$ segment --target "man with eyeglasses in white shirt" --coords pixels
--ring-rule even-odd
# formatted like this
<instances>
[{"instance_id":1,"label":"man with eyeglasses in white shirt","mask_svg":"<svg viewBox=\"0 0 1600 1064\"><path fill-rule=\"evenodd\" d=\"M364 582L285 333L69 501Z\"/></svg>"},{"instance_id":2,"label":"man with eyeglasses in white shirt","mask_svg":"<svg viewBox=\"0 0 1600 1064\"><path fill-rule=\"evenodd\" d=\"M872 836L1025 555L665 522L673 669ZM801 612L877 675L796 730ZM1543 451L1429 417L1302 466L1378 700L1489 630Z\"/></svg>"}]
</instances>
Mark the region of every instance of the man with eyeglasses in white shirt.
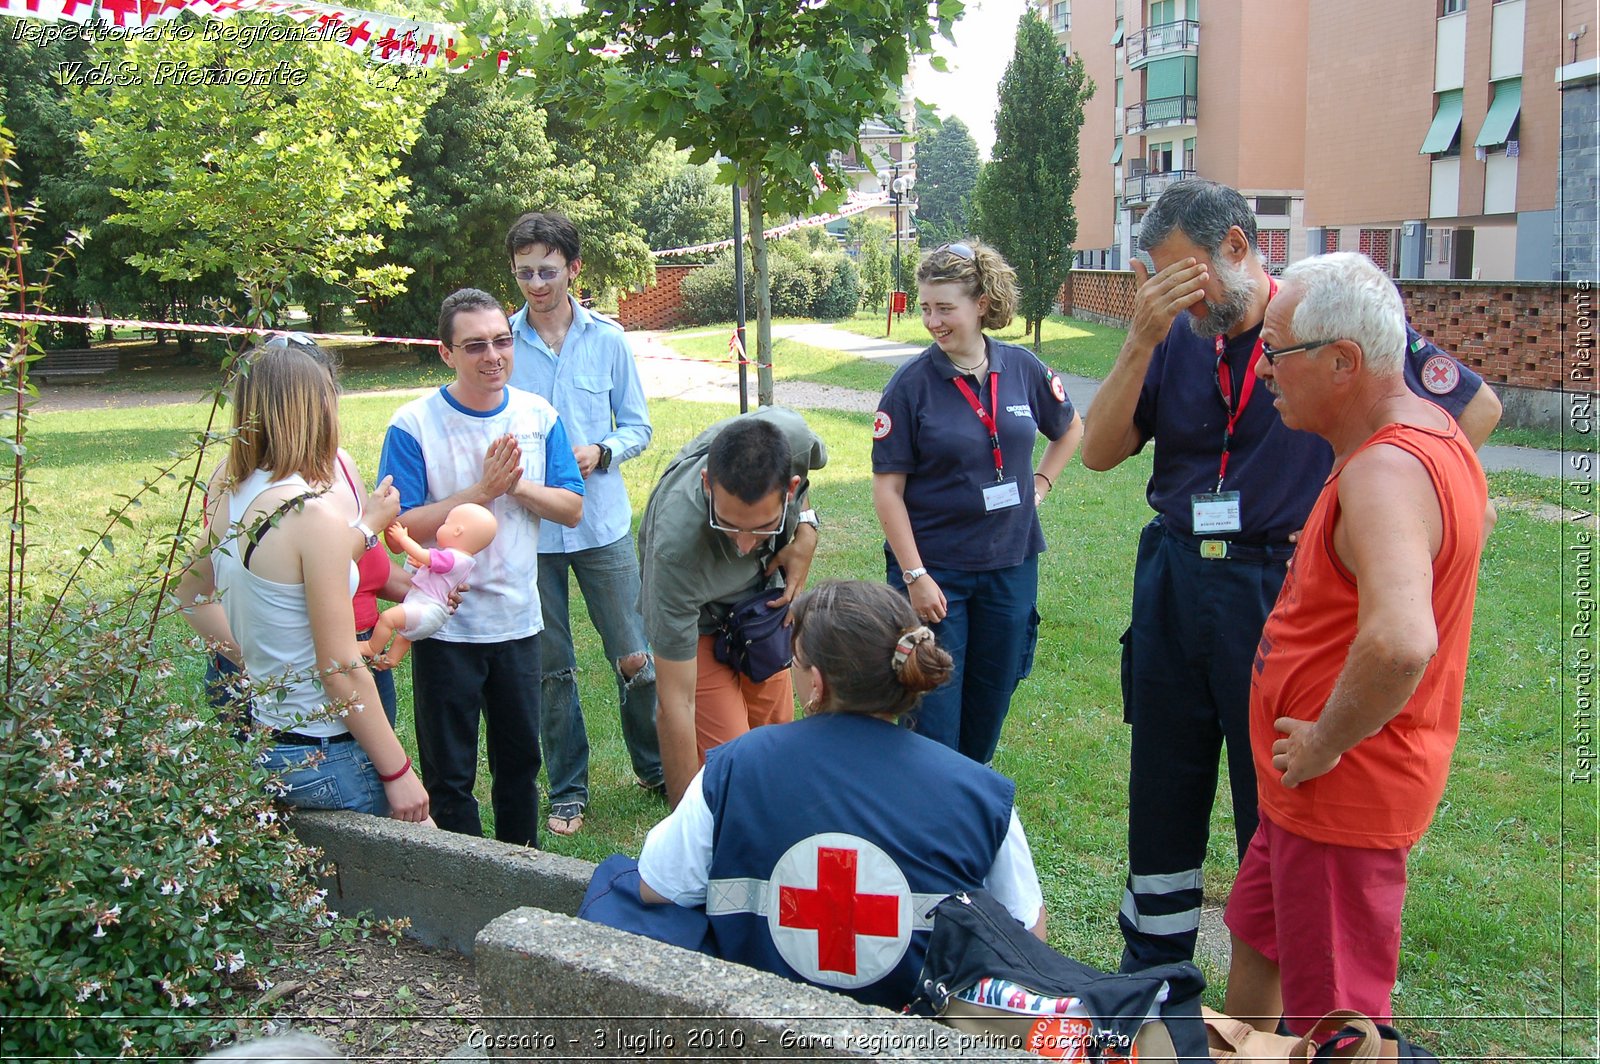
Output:
<instances>
[{"instance_id":1,"label":"man with eyeglasses in white shirt","mask_svg":"<svg viewBox=\"0 0 1600 1064\"><path fill-rule=\"evenodd\" d=\"M761 725L787 722L793 718L793 688L787 668L758 683L714 656L714 635L731 608L766 590L772 607L785 609L805 585L818 540L818 518L810 503L807 473L827 464L826 447L798 413L781 407L767 407L714 424L680 451L653 490L642 517L639 535L642 585L640 607L656 663L660 747L669 803L675 807L710 749Z\"/></svg>"},{"instance_id":2,"label":"man with eyeglasses in white shirt","mask_svg":"<svg viewBox=\"0 0 1600 1064\"><path fill-rule=\"evenodd\" d=\"M546 626L541 641L542 673L541 739L549 786L549 830L564 836L580 831L588 804L589 746L576 678L577 659L570 607L569 574L575 576L615 677L623 738L638 785L659 793L663 781L656 727L656 677L637 604L640 586L639 565L631 538L632 510L620 467L647 448L653 434L644 392L628 341L620 324L582 306L570 290L582 268L580 234L569 218L551 211L524 214L509 228L504 245L525 305L509 319L516 346L512 386L536 393L556 407L569 433L575 458L586 485L584 520L571 529L545 521L540 537L539 596Z\"/></svg>"},{"instance_id":3,"label":"man with eyeglasses in white shirt","mask_svg":"<svg viewBox=\"0 0 1600 1064\"><path fill-rule=\"evenodd\" d=\"M537 395L511 386L514 341L506 314L492 295L475 289L461 289L443 300L438 331L441 358L456 373L453 382L402 407L392 418L384 442L378 476L390 476L401 495L401 522L415 541L429 546L452 508L465 502L486 506L498 520L497 536L476 558L471 593L438 633L412 647L414 714L422 776L439 827L469 835L483 834L474 791L480 706L486 723L496 839L537 846L540 690L539 634L544 625L537 589L538 550L542 519L573 528L583 516L585 486L564 426L552 405Z\"/></svg>"}]
</instances>

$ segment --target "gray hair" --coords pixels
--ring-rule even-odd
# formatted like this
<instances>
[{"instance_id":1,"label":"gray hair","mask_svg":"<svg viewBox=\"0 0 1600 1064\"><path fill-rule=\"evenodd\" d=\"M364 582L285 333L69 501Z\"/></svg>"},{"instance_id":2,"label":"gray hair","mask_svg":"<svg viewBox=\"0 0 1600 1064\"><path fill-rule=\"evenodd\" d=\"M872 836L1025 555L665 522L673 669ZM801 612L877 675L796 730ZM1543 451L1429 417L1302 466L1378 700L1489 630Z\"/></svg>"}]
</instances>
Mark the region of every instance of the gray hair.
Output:
<instances>
[{"instance_id":1,"label":"gray hair","mask_svg":"<svg viewBox=\"0 0 1600 1064\"><path fill-rule=\"evenodd\" d=\"M1247 200L1236 189L1208 180L1195 178L1176 182L1166 189L1144 215L1139 234L1139 247L1147 251L1161 244L1176 230L1214 257L1230 229L1237 225L1244 234L1252 250L1257 250L1257 228L1254 214Z\"/></svg>"},{"instance_id":2,"label":"gray hair","mask_svg":"<svg viewBox=\"0 0 1600 1064\"><path fill-rule=\"evenodd\" d=\"M247 1041L242 1041L198 1059L202 1061L255 1061L261 1064L303 1064L315 1061L346 1061L345 1057L324 1040L301 1032L291 1031L285 1034Z\"/></svg>"},{"instance_id":3,"label":"gray hair","mask_svg":"<svg viewBox=\"0 0 1600 1064\"><path fill-rule=\"evenodd\" d=\"M1309 257L1286 268L1282 278L1283 285L1298 288L1300 296L1291 324L1297 341L1348 339L1361 346L1369 373L1383 378L1403 372L1406 333L1404 304L1393 281L1366 256L1349 251Z\"/></svg>"}]
</instances>

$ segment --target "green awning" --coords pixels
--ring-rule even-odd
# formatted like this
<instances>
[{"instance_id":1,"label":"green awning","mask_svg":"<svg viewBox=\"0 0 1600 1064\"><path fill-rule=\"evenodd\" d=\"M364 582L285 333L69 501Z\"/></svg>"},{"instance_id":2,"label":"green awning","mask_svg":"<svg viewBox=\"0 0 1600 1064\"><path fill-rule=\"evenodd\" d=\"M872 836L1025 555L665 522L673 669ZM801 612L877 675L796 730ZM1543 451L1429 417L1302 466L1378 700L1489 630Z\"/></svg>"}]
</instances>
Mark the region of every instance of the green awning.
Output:
<instances>
[{"instance_id":1,"label":"green awning","mask_svg":"<svg viewBox=\"0 0 1600 1064\"><path fill-rule=\"evenodd\" d=\"M1110 43L1111 47L1116 47L1122 44L1124 39L1124 29L1122 20L1118 19L1116 23L1114 33Z\"/></svg>"},{"instance_id":2,"label":"green awning","mask_svg":"<svg viewBox=\"0 0 1600 1064\"><path fill-rule=\"evenodd\" d=\"M1451 90L1439 94L1437 110L1419 153L1424 154L1438 154L1447 151L1458 133L1461 121L1463 97L1462 90Z\"/></svg>"},{"instance_id":3,"label":"green awning","mask_svg":"<svg viewBox=\"0 0 1600 1064\"><path fill-rule=\"evenodd\" d=\"M1494 97L1480 132L1474 143L1476 147L1496 147L1506 143L1520 112L1521 78L1496 83Z\"/></svg>"},{"instance_id":4,"label":"green awning","mask_svg":"<svg viewBox=\"0 0 1600 1064\"><path fill-rule=\"evenodd\" d=\"M1110 163L1113 166L1121 163L1123 158L1123 142L1121 138L1117 138L1115 144Z\"/></svg>"}]
</instances>

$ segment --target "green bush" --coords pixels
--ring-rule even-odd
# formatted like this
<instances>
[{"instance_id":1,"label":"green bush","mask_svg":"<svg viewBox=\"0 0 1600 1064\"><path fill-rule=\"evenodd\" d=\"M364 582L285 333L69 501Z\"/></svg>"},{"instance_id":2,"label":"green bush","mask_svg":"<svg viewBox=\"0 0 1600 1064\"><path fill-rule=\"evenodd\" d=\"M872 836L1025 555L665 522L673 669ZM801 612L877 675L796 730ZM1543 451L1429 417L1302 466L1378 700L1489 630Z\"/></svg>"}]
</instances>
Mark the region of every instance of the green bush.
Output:
<instances>
[{"instance_id":1,"label":"green bush","mask_svg":"<svg viewBox=\"0 0 1600 1064\"><path fill-rule=\"evenodd\" d=\"M267 779L254 760L259 741L241 746L208 710L196 710L200 692L173 670L179 655L203 653L196 640L177 641L166 575L185 559L189 536L184 526L151 533L130 563L124 541L114 570L102 564L113 534L137 527L129 515L174 481L211 465L191 448L107 514L70 573L40 574L28 570L28 362L40 353L29 328L7 324L0 328L0 348L6 355L0 385L16 404L4 432L12 460L0 472L11 534L0 558L8 586L0 594L0 970L0 1059L186 1055L237 1029L229 1014L246 1014L279 958L277 944L333 920L313 879L315 854L289 834L267 796ZM50 270L21 293L17 264L28 237L27 215L12 210L11 243L0 255L0 297L47 309ZM15 192L9 136L0 128L0 179ZM99 585L132 584L108 599L86 588L91 573ZM199 514L199 486L191 479L184 514Z\"/></svg>"},{"instance_id":2,"label":"green bush","mask_svg":"<svg viewBox=\"0 0 1600 1064\"><path fill-rule=\"evenodd\" d=\"M841 318L854 314L860 299L860 280L854 263L839 251L813 251L798 238L770 241L768 254L771 273L772 314L779 317ZM680 289L681 306L690 324L707 324L735 319L734 269L731 252L720 255L712 264L685 276ZM746 312L753 320L755 303L755 272L746 255Z\"/></svg>"}]
</instances>

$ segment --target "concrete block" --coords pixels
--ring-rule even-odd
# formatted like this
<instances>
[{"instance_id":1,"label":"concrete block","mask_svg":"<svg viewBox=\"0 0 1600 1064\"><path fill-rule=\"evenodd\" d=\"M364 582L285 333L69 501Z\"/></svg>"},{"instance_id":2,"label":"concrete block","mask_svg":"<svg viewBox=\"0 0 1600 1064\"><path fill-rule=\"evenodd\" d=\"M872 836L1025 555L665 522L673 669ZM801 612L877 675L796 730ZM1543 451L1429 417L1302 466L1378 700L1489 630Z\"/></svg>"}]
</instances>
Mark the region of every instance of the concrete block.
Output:
<instances>
[{"instance_id":1,"label":"concrete block","mask_svg":"<svg viewBox=\"0 0 1600 1064\"><path fill-rule=\"evenodd\" d=\"M534 908L522 908L499 917L478 935L475 958L484 1015L482 1043L490 1059L561 1061L634 1057L704 1059L793 1058L815 1059L1038 1060L999 1041L982 1042L945 1026L863 1005L836 994L591 923Z\"/></svg>"},{"instance_id":2,"label":"concrete block","mask_svg":"<svg viewBox=\"0 0 1600 1064\"><path fill-rule=\"evenodd\" d=\"M331 908L350 915L366 909L381 917L408 917L411 921L410 936L428 945L449 948L470 957L476 935L486 924L514 907L532 905L558 912L575 913L594 869L588 862L503 843L352 812L302 811L292 815L290 825L301 840L322 850L331 869L325 883Z\"/></svg>"}]
</instances>

